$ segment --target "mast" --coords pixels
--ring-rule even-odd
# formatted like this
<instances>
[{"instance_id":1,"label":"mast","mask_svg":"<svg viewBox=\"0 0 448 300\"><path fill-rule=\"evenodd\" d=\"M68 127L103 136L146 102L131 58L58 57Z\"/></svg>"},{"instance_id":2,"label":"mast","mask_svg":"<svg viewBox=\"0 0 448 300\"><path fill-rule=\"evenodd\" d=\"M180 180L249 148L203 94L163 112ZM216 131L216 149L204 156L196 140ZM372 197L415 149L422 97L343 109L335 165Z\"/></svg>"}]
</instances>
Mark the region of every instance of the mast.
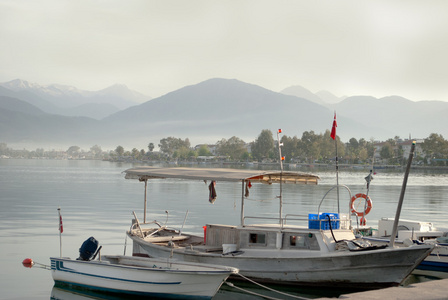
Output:
<instances>
[{"instance_id":1,"label":"mast","mask_svg":"<svg viewBox=\"0 0 448 300\"><path fill-rule=\"evenodd\" d=\"M144 200L144 224L146 224L146 220L147 208L147 184L148 180L146 177L144 181L145 183Z\"/></svg>"},{"instance_id":2,"label":"mast","mask_svg":"<svg viewBox=\"0 0 448 300\"><path fill-rule=\"evenodd\" d=\"M283 166L283 162L284 158L282 155L281 150L282 145L283 147L283 143L280 143L280 141L279 134L283 132L282 131L281 129L278 129L277 133L278 147L279 152L280 170L280 195L278 196L279 200L279 224L282 226L282 183Z\"/></svg>"},{"instance_id":3,"label":"mast","mask_svg":"<svg viewBox=\"0 0 448 300\"><path fill-rule=\"evenodd\" d=\"M241 213L240 211L241 217L240 215L241 221L241 226L243 227L245 226L244 221L244 189L245 181L243 178L242 182L242 186L241 199Z\"/></svg>"},{"instance_id":4,"label":"mast","mask_svg":"<svg viewBox=\"0 0 448 300\"><path fill-rule=\"evenodd\" d=\"M374 162L376 149L374 148L372 160L372 167L371 167L369 175L365 177L366 183L366 199L364 207L364 213L367 209L367 204L368 206L367 200L369 195L370 185L371 181L373 180L373 176ZM365 215L361 218L364 218L364 222L366 222L366 220Z\"/></svg>"},{"instance_id":5,"label":"mast","mask_svg":"<svg viewBox=\"0 0 448 300\"><path fill-rule=\"evenodd\" d=\"M395 243L395 238L397 234L398 230L398 224L400 216L405 192L409 173L414 153L416 141L413 141L410 152L408 160L404 178L402 186L402 188L400 196L394 221L393 228L391 236L389 245L390 247L394 247Z\"/></svg>"}]
</instances>

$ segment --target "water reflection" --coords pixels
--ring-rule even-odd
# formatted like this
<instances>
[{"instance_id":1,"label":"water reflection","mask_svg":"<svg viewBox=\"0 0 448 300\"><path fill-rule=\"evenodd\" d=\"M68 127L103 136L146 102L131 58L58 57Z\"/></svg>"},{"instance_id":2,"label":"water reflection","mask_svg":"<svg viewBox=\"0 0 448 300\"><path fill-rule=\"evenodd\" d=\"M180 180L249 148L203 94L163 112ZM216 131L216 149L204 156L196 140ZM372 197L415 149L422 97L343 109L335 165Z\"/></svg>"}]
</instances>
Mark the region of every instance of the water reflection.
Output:
<instances>
[{"instance_id":1,"label":"water reflection","mask_svg":"<svg viewBox=\"0 0 448 300\"><path fill-rule=\"evenodd\" d=\"M359 292L359 290L335 289L307 288L293 287L274 285L267 285L267 288L260 287L248 282L236 281L228 280L229 284L224 283L218 292L213 298L213 300L226 300L230 299L241 300L249 300L272 299L290 299L295 296L311 299L322 298L336 298L344 294ZM51 293L50 300L84 300L91 299L114 300L122 300L127 299L131 300L142 299L142 296L120 295L93 291L86 289L82 289L65 285L53 286ZM413 284L438 279L425 276L410 275L405 281L402 286L407 287ZM160 299L152 297L150 299Z\"/></svg>"},{"instance_id":2,"label":"water reflection","mask_svg":"<svg viewBox=\"0 0 448 300\"><path fill-rule=\"evenodd\" d=\"M67 286L55 286L52 288L50 300L88 300L92 299L111 300L133 300L142 299L142 296L122 295L109 294L98 292L93 291L85 289L71 288ZM239 291L233 288L223 286L218 292L212 300L226 300L230 299L241 300L254 300L265 299L265 298L247 293ZM252 290L249 288L250 293L259 293L256 291ZM164 298L151 297L151 299L162 299Z\"/></svg>"}]
</instances>

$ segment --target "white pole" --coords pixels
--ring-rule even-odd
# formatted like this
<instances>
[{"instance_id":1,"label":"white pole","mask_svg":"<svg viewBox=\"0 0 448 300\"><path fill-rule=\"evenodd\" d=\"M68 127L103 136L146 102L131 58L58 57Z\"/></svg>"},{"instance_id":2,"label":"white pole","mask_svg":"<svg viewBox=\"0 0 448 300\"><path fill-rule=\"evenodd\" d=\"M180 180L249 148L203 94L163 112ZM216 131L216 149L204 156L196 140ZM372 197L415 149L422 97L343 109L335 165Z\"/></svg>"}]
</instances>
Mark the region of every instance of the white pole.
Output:
<instances>
[{"instance_id":1,"label":"white pole","mask_svg":"<svg viewBox=\"0 0 448 300\"><path fill-rule=\"evenodd\" d=\"M178 235L181 236L181 234L183 230L185 223L189 212L187 209L186 214L184 218L183 224L181 230L180 230Z\"/></svg>"},{"instance_id":2,"label":"white pole","mask_svg":"<svg viewBox=\"0 0 448 300\"><path fill-rule=\"evenodd\" d=\"M336 129L337 125L336 118L336 110L334 113L334 119L330 136L332 137L335 143L335 148L336 156L335 160L336 168L336 178L337 196L338 210L338 214L340 214L339 193L339 187L338 168L338 159L337 142L337 138Z\"/></svg>"},{"instance_id":3,"label":"white pole","mask_svg":"<svg viewBox=\"0 0 448 300\"><path fill-rule=\"evenodd\" d=\"M337 142L337 138L335 138L335 144L336 158L335 163L336 161L336 173L337 195L338 210L338 214L340 214L340 204L339 191L339 187L338 168L338 159Z\"/></svg>"},{"instance_id":4,"label":"white pole","mask_svg":"<svg viewBox=\"0 0 448 300\"><path fill-rule=\"evenodd\" d=\"M146 224L146 220L147 208L147 184L148 180L147 177L144 181L145 183L144 200L144 224Z\"/></svg>"},{"instance_id":5,"label":"white pole","mask_svg":"<svg viewBox=\"0 0 448 300\"><path fill-rule=\"evenodd\" d=\"M245 192L244 185L245 185L245 181L243 178L242 183L242 191L241 198L242 196L241 201L241 212L240 216L241 220L241 226L243 227L245 226L244 221L244 196Z\"/></svg>"},{"instance_id":6,"label":"white pole","mask_svg":"<svg viewBox=\"0 0 448 300\"><path fill-rule=\"evenodd\" d=\"M282 223L282 182L283 164L283 159L281 151L281 147L284 145L280 142L279 134L283 131L280 129L278 129L277 134L278 143L278 147L280 163L280 191L279 200L280 204L279 211L279 223L282 228L283 221Z\"/></svg>"},{"instance_id":7,"label":"white pole","mask_svg":"<svg viewBox=\"0 0 448 300\"><path fill-rule=\"evenodd\" d=\"M282 145L284 144L280 143L280 140L279 135L282 131L281 129L278 129L277 133L278 147L279 151L280 167L282 173L283 169L283 163L281 150L281 146L284 146Z\"/></svg>"}]
</instances>

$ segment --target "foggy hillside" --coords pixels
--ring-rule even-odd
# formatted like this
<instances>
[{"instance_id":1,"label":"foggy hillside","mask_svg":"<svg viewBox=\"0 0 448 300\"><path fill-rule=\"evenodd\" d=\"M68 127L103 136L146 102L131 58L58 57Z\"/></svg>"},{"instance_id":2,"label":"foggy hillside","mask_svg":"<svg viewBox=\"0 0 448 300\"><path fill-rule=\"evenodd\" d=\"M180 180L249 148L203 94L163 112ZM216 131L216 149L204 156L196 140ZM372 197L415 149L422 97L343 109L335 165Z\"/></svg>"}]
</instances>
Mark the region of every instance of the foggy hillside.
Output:
<instances>
[{"instance_id":1,"label":"foggy hillside","mask_svg":"<svg viewBox=\"0 0 448 300\"><path fill-rule=\"evenodd\" d=\"M428 101L414 102L398 96L394 96L378 99L368 96L357 96L349 97L338 103L318 104L304 97L311 97L309 91L302 89L304 98L275 92L259 86L232 79L223 79L215 78L179 89L162 96L108 115L103 106L97 106L97 110L107 116L101 120L87 117L73 117L50 113L41 108L45 104L51 106L51 102L32 94L27 90L13 91L0 86L0 141L10 144L59 145L77 145L85 147L97 144L105 148L114 148L118 145L129 147L145 148L151 142L157 145L160 139L169 136L184 138L189 138L192 144L203 143L215 143L221 139L236 136L248 142L253 141L263 129L269 129L274 132L281 127L285 135L301 137L304 131L323 133L331 128L334 111L336 111L338 124L337 134L344 142L353 137L369 139L383 140L397 136L406 138L410 135L414 138L424 138L433 132L448 136L446 113L448 109L448 103L440 101ZM87 110L93 111L93 102ZM118 91L124 91L118 86Z\"/></svg>"}]
</instances>

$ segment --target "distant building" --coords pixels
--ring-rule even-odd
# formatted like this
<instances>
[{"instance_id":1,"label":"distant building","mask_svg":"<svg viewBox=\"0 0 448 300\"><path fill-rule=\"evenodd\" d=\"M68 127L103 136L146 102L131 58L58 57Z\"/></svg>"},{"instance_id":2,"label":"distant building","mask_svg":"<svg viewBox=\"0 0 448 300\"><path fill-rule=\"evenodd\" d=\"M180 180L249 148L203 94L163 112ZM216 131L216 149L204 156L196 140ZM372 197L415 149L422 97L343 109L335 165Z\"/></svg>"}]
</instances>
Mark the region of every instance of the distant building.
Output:
<instances>
[{"instance_id":1,"label":"distant building","mask_svg":"<svg viewBox=\"0 0 448 300\"><path fill-rule=\"evenodd\" d=\"M423 157L425 156L424 150L423 152L421 145L424 141L423 139L417 139L413 140L406 140L398 144L401 146L403 151L403 156L404 158L408 158L410 153L412 143L413 143L414 140L416 143L414 154L414 156L418 156Z\"/></svg>"},{"instance_id":2,"label":"distant building","mask_svg":"<svg viewBox=\"0 0 448 300\"><path fill-rule=\"evenodd\" d=\"M419 156L424 157L425 155L424 151L422 150L421 145L424 141L423 139L410 139L408 140L398 140L397 143L397 147L401 147L401 148L403 152L403 158L408 158L410 153L412 143L415 141L416 145L414 153L415 156ZM374 144L375 152L375 156L374 154L375 159L380 159L381 157L381 151L383 146L388 142L380 142Z\"/></svg>"}]
</instances>

